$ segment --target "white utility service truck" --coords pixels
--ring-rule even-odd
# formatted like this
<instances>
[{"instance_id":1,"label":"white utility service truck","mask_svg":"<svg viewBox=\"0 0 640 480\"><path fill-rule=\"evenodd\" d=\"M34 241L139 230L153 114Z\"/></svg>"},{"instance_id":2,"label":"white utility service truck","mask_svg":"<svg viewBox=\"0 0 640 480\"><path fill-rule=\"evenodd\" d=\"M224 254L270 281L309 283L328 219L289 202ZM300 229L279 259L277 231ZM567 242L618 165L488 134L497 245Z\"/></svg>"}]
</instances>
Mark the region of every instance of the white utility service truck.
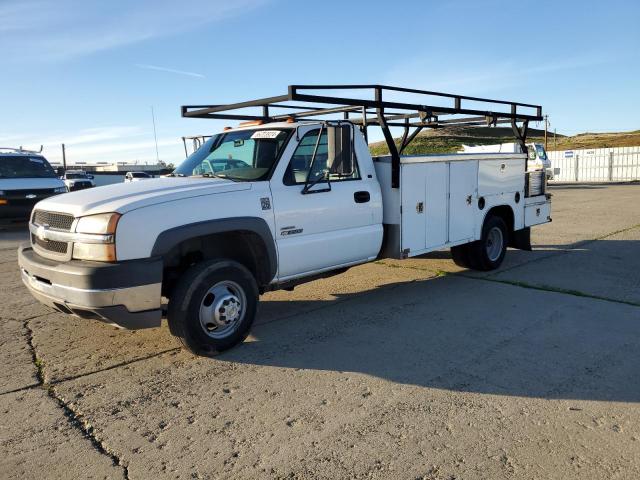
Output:
<instances>
[{"instance_id":1,"label":"white utility service truck","mask_svg":"<svg viewBox=\"0 0 640 480\"><path fill-rule=\"evenodd\" d=\"M181 107L184 117L242 120L246 123L210 137L168 177L101 187L65 194L37 203L30 219L31 242L19 248L19 263L24 283L37 299L61 312L130 328L159 327L165 308L170 330L192 352L209 356L236 345L246 337L257 313L259 294L342 272L350 267L384 257L402 259L450 247L454 262L471 269L488 270L499 268L508 246L530 250L529 227L550 221L550 196L545 193L544 172L526 172L527 153L500 153L401 156L402 151L422 128L438 128L448 125L492 125L509 122L524 152L528 122L541 119L540 106L384 86L361 85L357 86L290 86L286 95L234 104ZM391 155L372 159L367 142L367 129L374 126L382 128ZM416 99L435 98L441 105L383 99L383 93ZM358 96L327 96L329 90L357 91ZM392 126L405 129L398 147L391 134ZM369 91L374 98L363 99Z\"/></svg>"}]
</instances>

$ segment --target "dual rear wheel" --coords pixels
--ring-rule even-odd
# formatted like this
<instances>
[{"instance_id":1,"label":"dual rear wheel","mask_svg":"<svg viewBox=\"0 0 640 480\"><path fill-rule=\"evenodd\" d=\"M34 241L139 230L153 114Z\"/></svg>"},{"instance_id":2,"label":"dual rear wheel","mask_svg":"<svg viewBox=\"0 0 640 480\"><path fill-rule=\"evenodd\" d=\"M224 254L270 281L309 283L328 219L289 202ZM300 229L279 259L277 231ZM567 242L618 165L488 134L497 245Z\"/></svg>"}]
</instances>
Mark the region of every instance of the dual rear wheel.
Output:
<instances>
[{"instance_id":1,"label":"dual rear wheel","mask_svg":"<svg viewBox=\"0 0 640 480\"><path fill-rule=\"evenodd\" d=\"M499 268L505 256L508 243L508 229L504 220L498 216L492 215L485 220L483 227L481 238L474 242L450 248L451 250L452 258L457 265L466 268L483 271L493 270Z\"/></svg>"}]
</instances>

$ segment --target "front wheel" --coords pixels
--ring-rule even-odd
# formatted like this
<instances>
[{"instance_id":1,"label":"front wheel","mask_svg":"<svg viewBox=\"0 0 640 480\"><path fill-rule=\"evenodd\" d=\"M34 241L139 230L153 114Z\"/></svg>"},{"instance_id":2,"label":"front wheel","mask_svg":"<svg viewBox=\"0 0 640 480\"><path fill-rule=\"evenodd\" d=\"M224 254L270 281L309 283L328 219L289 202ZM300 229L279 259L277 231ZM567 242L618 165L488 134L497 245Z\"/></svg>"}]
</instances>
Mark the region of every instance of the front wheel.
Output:
<instances>
[{"instance_id":1,"label":"front wheel","mask_svg":"<svg viewBox=\"0 0 640 480\"><path fill-rule=\"evenodd\" d=\"M186 348L196 355L213 356L242 342L248 335L256 315L258 299L258 290L255 279L249 270L237 262L229 260L211 260L193 266L181 277L170 299L168 311L168 320L170 332L179 339Z\"/></svg>"},{"instance_id":2,"label":"front wheel","mask_svg":"<svg viewBox=\"0 0 640 480\"><path fill-rule=\"evenodd\" d=\"M493 270L499 268L505 256L508 243L508 229L506 224L502 218L497 216L490 216L485 221L483 226L481 239L468 245L468 256L469 266L473 269L483 271Z\"/></svg>"}]
</instances>

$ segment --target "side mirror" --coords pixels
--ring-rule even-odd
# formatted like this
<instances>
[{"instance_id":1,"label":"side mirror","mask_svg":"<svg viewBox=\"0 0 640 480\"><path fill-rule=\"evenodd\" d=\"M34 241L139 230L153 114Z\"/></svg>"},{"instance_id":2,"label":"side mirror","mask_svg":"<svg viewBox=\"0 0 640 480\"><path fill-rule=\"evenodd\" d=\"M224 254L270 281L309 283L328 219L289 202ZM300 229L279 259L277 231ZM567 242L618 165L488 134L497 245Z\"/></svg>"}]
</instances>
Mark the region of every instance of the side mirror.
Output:
<instances>
[{"instance_id":1,"label":"side mirror","mask_svg":"<svg viewBox=\"0 0 640 480\"><path fill-rule=\"evenodd\" d=\"M332 125L327 127L328 155L328 159L327 166L331 175L342 177L348 177L354 174L354 170L352 132L352 127L348 123L335 126Z\"/></svg>"}]
</instances>

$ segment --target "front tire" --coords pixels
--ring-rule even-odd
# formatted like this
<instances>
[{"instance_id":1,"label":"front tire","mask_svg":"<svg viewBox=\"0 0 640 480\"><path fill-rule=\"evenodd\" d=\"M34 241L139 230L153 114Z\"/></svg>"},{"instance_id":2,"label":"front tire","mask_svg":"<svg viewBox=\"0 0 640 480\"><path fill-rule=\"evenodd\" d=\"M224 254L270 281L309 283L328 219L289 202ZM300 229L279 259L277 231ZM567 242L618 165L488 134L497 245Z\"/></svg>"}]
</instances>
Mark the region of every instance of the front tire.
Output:
<instances>
[{"instance_id":1,"label":"front tire","mask_svg":"<svg viewBox=\"0 0 640 480\"><path fill-rule=\"evenodd\" d=\"M255 279L249 270L238 262L218 259L199 263L187 270L179 280L169 302L168 313L168 320L170 332L179 339L183 346L196 355L213 356L240 343L247 337L256 315L258 300L258 289Z\"/></svg>"}]
</instances>

